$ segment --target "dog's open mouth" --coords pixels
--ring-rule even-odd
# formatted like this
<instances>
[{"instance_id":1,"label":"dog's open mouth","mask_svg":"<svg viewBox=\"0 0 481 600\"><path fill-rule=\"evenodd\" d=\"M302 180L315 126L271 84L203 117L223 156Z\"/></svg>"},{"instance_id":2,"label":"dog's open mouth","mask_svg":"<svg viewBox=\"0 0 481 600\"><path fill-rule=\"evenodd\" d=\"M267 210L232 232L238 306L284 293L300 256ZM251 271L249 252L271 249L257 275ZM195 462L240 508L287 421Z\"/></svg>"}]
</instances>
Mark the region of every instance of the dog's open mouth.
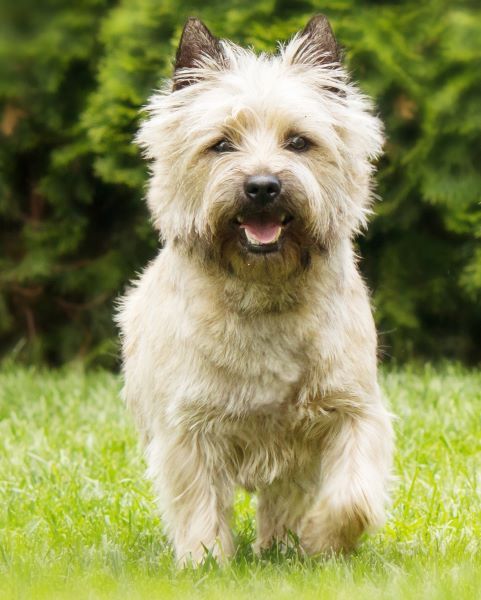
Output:
<instances>
[{"instance_id":1,"label":"dog's open mouth","mask_svg":"<svg viewBox=\"0 0 481 600\"><path fill-rule=\"evenodd\" d=\"M255 216L249 216L237 215L235 222L241 232L241 240L246 248L250 251L256 253L265 253L274 252L280 250L280 244L284 232L289 223L292 221L292 217L285 212L277 216L260 214Z\"/></svg>"}]
</instances>

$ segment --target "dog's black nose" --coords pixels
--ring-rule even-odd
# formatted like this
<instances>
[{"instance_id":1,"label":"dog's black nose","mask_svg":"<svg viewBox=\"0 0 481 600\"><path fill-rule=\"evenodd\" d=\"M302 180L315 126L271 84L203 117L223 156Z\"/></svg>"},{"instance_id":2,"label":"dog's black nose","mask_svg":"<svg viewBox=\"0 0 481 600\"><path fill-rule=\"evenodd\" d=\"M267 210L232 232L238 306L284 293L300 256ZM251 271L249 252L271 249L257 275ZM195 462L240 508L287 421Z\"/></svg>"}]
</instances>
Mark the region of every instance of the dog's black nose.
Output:
<instances>
[{"instance_id":1,"label":"dog's black nose","mask_svg":"<svg viewBox=\"0 0 481 600\"><path fill-rule=\"evenodd\" d=\"M247 197L259 203L266 204L273 201L279 196L281 189L281 182L275 175L255 175L247 177L244 184L244 190Z\"/></svg>"}]
</instances>

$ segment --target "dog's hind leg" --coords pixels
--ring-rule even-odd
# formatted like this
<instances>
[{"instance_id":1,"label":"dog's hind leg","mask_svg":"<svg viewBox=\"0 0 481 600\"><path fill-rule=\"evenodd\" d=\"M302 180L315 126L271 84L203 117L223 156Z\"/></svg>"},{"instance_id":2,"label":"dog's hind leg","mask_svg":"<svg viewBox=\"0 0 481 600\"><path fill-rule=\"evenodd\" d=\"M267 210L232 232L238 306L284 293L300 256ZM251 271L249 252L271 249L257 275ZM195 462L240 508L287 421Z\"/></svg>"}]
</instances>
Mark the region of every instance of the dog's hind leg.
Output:
<instances>
[{"instance_id":1,"label":"dog's hind leg","mask_svg":"<svg viewBox=\"0 0 481 600\"><path fill-rule=\"evenodd\" d=\"M288 545L290 533L296 533L301 519L307 508L312 502L315 488L309 478L298 476L294 477L290 476L275 481L269 486L262 489L258 492L258 499L256 520L257 524L257 536L254 548L256 553L269 548L275 543Z\"/></svg>"},{"instance_id":2,"label":"dog's hind leg","mask_svg":"<svg viewBox=\"0 0 481 600\"><path fill-rule=\"evenodd\" d=\"M233 486L228 474L215 468L215 447L203 438L189 432L189 434L153 438L147 453L148 473L154 483L158 496L165 527L174 546L177 562L181 565L201 563L209 554L221 562L229 557L233 551L233 544L229 524Z\"/></svg>"},{"instance_id":3,"label":"dog's hind leg","mask_svg":"<svg viewBox=\"0 0 481 600\"><path fill-rule=\"evenodd\" d=\"M321 458L321 477L319 493L302 522L299 531L301 546L310 554L329 552L336 552L353 549L362 532L377 529L383 522L391 464L393 437L390 419L382 404L374 404L352 413L346 412L338 415L324 441Z\"/></svg>"}]
</instances>

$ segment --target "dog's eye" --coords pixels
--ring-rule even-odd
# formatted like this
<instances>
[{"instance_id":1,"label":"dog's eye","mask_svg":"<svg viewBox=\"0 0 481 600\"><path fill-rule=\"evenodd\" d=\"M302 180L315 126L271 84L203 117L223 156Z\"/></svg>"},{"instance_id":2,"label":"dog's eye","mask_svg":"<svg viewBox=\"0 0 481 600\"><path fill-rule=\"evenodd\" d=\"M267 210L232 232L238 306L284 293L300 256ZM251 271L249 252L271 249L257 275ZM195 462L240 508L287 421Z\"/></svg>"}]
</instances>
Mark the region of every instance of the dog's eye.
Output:
<instances>
[{"instance_id":1,"label":"dog's eye","mask_svg":"<svg viewBox=\"0 0 481 600\"><path fill-rule=\"evenodd\" d=\"M300 152L300 151L304 151L308 149L310 145L309 141L304 137L296 135L289 138L287 145L289 149Z\"/></svg>"},{"instance_id":2,"label":"dog's eye","mask_svg":"<svg viewBox=\"0 0 481 600\"><path fill-rule=\"evenodd\" d=\"M222 139L213 146L212 147L213 150L218 153L232 152L235 149L232 143L227 139Z\"/></svg>"}]
</instances>

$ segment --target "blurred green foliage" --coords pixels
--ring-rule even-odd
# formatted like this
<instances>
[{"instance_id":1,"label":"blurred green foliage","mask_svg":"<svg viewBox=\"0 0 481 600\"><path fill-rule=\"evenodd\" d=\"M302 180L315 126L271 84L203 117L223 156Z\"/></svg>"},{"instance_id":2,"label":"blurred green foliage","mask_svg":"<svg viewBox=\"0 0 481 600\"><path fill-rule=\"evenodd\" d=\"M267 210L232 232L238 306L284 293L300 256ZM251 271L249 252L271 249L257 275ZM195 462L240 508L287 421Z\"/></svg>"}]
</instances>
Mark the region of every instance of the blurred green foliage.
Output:
<instances>
[{"instance_id":1,"label":"blurred green foliage","mask_svg":"<svg viewBox=\"0 0 481 600\"><path fill-rule=\"evenodd\" d=\"M171 71L171 61L185 18L199 15L217 35L264 50L273 50L277 39L286 40L316 11L327 14L344 49L347 65L364 90L374 96L387 129L386 154L379 164L378 191L382 197L367 236L359 242L363 269L372 288L384 353L403 359L418 355L451 356L470 361L481 359L481 109L481 10L478 2L420 1L274 0L189 0L180 4L172 0L79 0L74 3L63 0L18 0L0 5L0 352L12 351L23 360L46 360L54 364L78 357L92 363L115 364L117 352L111 316L114 298L154 253L158 243L142 201L148 171L132 141L147 97Z\"/></svg>"}]
</instances>

